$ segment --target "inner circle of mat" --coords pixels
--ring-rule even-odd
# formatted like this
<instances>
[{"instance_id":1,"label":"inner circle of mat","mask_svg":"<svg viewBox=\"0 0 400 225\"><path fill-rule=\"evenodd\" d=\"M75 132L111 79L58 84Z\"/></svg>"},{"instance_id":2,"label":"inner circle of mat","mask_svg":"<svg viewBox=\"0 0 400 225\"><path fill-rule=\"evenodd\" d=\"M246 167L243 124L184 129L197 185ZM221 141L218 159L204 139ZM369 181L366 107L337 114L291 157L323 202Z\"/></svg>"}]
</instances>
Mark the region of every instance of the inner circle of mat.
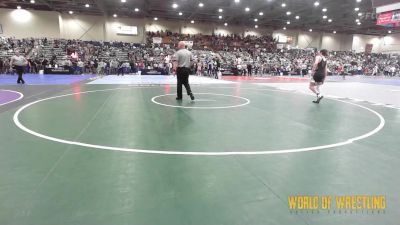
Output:
<instances>
[{"instance_id":1,"label":"inner circle of mat","mask_svg":"<svg viewBox=\"0 0 400 225\"><path fill-rule=\"evenodd\" d=\"M176 108L195 109L224 109L240 107L250 104L250 100L246 98L238 96L222 94L210 93L195 93L197 99L190 101L178 101L172 97L177 95L175 94L165 94L156 96L151 99L152 102L156 104L168 107Z\"/></svg>"}]
</instances>

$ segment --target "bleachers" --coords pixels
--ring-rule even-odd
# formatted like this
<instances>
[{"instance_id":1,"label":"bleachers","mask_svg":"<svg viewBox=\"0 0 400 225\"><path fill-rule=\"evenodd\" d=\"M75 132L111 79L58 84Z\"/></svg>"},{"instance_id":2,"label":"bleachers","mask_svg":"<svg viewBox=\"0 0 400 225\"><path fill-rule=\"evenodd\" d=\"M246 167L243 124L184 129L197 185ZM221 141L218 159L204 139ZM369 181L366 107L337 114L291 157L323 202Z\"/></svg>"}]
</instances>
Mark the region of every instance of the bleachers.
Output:
<instances>
[{"instance_id":1,"label":"bleachers","mask_svg":"<svg viewBox=\"0 0 400 225\"><path fill-rule=\"evenodd\" d=\"M108 42L55 39L28 39L0 38L0 59L7 61L18 47L23 55L39 64L45 59L54 65L63 66L72 66L76 60L70 56L75 52L85 65L86 72L94 72L93 65L97 62L103 61L109 64L112 60L116 60L120 64L128 62L136 67L140 64L147 68L163 68L168 67L164 58L173 56L175 42L170 44L154 44L149 42L145 45L119 42ZM257 48L249 47L249 44L253 45L257 41L270 44L274 42L268 37L241 37L231 36L227 37L200 35L190 36L167 33L149 33L148 41L156 35L166 35L168 41L176 41L180 39L195 40L193 52L196 66L202 65L203 70L207 70L210 64L216 67L216 60L220 63L222 69L236 69L238 74L248 74L251 67L254 75L271 74L301 74L305 70L310 70L315 56L314 52L302 49L280 50L274 50L262 47ZM366 55L362 53L346 52L333 52L329 58L329 68L332 73L371 74L376 75L380 74L395 75L399 70L399 57L395 55L376 54ZM225 49L211 50L216 46L210 45L205 48L205 43L215 43L219 44L221 40L237 41L234 43L226 42ZM245 44L249 48L243 48ZM238 44L238 40L243 42Z\"/></svg>"}]
</instances>

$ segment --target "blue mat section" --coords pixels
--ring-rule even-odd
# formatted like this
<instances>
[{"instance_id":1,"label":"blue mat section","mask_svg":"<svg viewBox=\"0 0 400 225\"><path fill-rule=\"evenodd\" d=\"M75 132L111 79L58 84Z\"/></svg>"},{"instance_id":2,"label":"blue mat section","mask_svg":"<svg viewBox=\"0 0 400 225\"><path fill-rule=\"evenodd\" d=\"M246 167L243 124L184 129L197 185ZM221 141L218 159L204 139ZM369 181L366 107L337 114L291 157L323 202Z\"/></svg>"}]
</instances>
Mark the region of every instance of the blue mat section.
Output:
<instances>
[{"instance_id":1,"label":"blue mat section","mask_svg":"<svg viewBox=\"0 0 400 225\"><path fill-rule=\"evenodd\" d=\"M360 82L375 84L387 85L400 86L400 80L398 79L390 79L376 80L370 79L372 80L365 80Z\"/></svg>"},{"instance_id":2,"label":"blue mat section","mask_svg":"<svg viewBox=\"0 0 400 225\"><path fill-rule=\"evenodd\" d=\"M398 77L389 78L380 76L376 77L361 76L357 75L359 76L346 76L346 77L345 81L358 82L363 83L376 84L381 85L385 85L400 86L400 78ZM330 76L329 78L328 76L328 81L343 81L343 80L342 76Z\"/></svg>"},{"instance_id":3,"label":"blue mat section","mask_svg":"<svg viewBox=\"0 0 400 225\"><path fill-rule=\"evenodd\" d=\"M49 75L29 74L25 74L23 77L27 85L66 85L75 83L90 79L91 78L95 77L95 75ZM17 79L17 75L0 75L0 85L17 85L16 81Z\"/></svg>"}]
</instances>

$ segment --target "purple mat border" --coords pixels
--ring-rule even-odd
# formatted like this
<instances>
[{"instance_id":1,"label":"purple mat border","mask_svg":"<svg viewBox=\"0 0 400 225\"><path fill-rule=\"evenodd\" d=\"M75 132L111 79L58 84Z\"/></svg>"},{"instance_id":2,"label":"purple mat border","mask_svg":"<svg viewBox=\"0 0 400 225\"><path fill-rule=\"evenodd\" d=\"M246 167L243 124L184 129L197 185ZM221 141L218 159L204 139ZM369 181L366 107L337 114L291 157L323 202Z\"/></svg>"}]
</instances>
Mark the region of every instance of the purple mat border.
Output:
<instances>
[{"instance_id":1,"label":"purple mat border","mask_svg":"<svg viewBox=\"0 0 400 225\"><path fill-rule=\"evenodd\" d=\"M2 106L19 100L23 98L23 94L19 92L10 90L0 90L0 106Z\"/></svg>"}]
</instances>

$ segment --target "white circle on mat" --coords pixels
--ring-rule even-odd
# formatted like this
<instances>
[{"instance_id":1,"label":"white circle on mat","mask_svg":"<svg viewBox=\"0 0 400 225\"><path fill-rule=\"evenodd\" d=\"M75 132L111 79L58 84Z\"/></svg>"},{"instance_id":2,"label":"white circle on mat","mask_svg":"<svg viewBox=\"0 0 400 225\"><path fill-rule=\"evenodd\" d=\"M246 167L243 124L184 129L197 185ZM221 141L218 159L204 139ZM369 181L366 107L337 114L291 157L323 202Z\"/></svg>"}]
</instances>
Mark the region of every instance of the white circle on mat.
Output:
<instances>
[{"instance_id":1,"label":"white circle on mat","mask_svg":"<svg viewBox=\"0 0 400 225\"><path fill-rule=\"evenodd\" d=\"M194 95L198 96L199 95L209 95L220 96L236 98L244 101L242 102L244 103L234 105L222 106L187 106L173 105L162 103L157 101L158 98L166 96L176 96L176 94L171 94L159 95L152 98L151 101L156 104L168 107L178 108L195 109L223 109L241 107L250 104L251 101L249 99L242 97L230 95L221 94L211 93L195 93ZM196 100L193 101L196 102Z\"/></svg>"},{"instance_id":2,"label":"white circle on mat","mask_svg":"<svg viewBox=\"0 0 400 225\"><path fill-rule=\"evenodd\" d=\"M331 100L349 104L364 109L378 118L380 122L378 126L372 130L364 134L341 142L325 145L316 146L301 148L260 151L236 151L214 152L204 152L168 150L151 150L130 148L116 147L92 144L62 139L42 134L25 127L19 120L19 115L26 109L35 104L49 100L70 96L78 94L78 93L71 93L73 94L68 94L51 97L38 100L25 105L16 111L13 117L13 120L17 127L26 132L37 137L51 141L71 145L96 149L126 152L168 155L179 155L202 156L221 156L244 155L266 155L281 154L296 153L329 149L343 146L351 144L354 142L367 138L379 132L385 126L385 120L381 114L367 107L355 103L334 99ZM127 89L125 88L116 88L112 89L106 89L82 92L80 94L110 91L114 90ZM264 89L265 91L269 91L268 89Z\"/></svg>"}]
</instances>

